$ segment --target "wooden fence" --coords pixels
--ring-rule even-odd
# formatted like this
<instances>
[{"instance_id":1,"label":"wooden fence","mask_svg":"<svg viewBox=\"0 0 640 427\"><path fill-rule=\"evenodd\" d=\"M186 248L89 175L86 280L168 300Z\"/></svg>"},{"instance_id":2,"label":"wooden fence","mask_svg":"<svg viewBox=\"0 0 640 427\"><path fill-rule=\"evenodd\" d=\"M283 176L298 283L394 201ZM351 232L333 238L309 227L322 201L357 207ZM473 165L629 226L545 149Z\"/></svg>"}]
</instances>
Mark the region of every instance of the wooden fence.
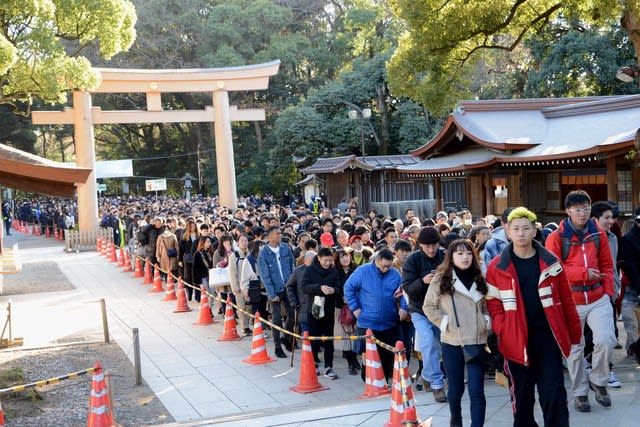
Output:
<instances>
[{"instance_id":1,"label":"wooden fence","mask_svg":"<svg viewBox=\"0 0 640 427\"><path fill-rule=\"evenodd\" d=\"M110 242L113 242L113 230L110 226L109 228L97 228L93 230L86 231L72 230L64 230L65 236L65 251L69 252L92 251L96 249L96 242L98 238L105 239Z\"/></svg>"}]
</instances>

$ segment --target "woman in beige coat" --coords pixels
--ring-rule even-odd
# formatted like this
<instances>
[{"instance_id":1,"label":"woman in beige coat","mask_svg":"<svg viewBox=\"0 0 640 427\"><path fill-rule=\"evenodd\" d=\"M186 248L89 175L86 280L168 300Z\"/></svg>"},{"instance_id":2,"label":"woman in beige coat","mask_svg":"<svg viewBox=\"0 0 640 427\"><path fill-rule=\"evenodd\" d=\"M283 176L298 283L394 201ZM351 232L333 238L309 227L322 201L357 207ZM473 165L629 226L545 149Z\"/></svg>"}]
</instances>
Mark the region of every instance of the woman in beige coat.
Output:
<instances>
[{"instance_id":1,"label":"woman in beige coat","mask_svg":"<svg viewBox=\"0 0 640 427\"><path fill-rule=\"evenodd\" d=\"M156 257L160 266L162 277L166 279L166 273L169 272L177 278L178 272L178 250L179 248L177 239L174 233L173 233L168 229L165 230L158 238L156 245Z\"/></svg>"},{"instance_id":2,"label":"woman in beige coat","mask_svg":"<svg viewBox=\"0 0 640 427\"><path fill-rule=\"evenodd\" d=\"M440 337L444 366L449 386L447 395L451 417L449 426L462 427L461 400L464 390L464 379L465 363L463 346L486 345L489 321L484 298L487 292L487 286L483 278L476 250L472 242L467 239L459 239L452 242L428 289L422 310L432 323L440 328ZM484 426L486 403L484 392L484 366L473 363L467 363L468 391L470 396L471 416L471 427Z\"/></svg>"}]
</instances>

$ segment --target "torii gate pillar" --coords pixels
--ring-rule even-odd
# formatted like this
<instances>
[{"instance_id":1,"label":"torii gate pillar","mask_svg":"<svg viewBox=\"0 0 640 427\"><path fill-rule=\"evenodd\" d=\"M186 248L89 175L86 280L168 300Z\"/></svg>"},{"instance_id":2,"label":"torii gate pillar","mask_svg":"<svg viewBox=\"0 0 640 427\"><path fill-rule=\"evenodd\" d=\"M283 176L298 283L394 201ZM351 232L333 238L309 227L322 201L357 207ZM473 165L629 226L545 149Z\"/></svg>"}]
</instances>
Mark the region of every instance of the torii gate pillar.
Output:
<instances>
[{"instance_id":1,"label":"torii gate pillar","mask_svg":"<svg viewBox=\"0 0 640 427\"><path fill-rule=\"evenodd\" d=\"M220 205L229 208L237 208L237 193L232 134L228 92L225 90L217 90L213 92L214 125L217 173Z\"/></svg>"},{"instance_id":2,"label":"torii gate pillar","mask_svg":"<svg viewBox=\"0 0 640 427\"><path fill-rule=\"evenodd\" d=\"M78 210L78 223L80 230L92 230L98 223L98 214L97 191L95 167L95 149L91 93L84 91L73 91L74 134L76 145L76 162L78 167L92 169L85 184L78 185L78 206L83 208Z\"/></svg>"}]
</instances>

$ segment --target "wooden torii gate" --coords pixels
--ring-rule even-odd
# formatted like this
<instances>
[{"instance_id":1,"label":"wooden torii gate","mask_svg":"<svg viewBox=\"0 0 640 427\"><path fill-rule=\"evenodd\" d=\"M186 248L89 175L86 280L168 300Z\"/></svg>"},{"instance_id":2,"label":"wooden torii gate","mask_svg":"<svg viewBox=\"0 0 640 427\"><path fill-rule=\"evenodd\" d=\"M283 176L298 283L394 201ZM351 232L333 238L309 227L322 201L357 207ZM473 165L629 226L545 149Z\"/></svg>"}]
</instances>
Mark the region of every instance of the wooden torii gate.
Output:
<instances>
[{"instance_id":1,"label":"wooden torii gate","mask_svg":"<svg viewBox=\"0 0 640 427\"><path fill-rule=\"evenodd\" d=\"M261 109L239 109L235 106L229 106L229 91L241 91L263 90L268 88L269 77L277 74L280 64L279 60L267 63L237 67L213 69L186 69L164 70L120 69L97 68L103 81L92 93L146 93L147 110L104 111L99 107L92 107L91 92L76 90L73 94L73 107L68 107L59 112L41 111L32 112L33 124L74 124L77 167L92 169L86 184L78 185L78 223L81 231L94 230L98 224L97 192L95 173L95 146L93 124L149 123L200 122L214 122L217 172L219 185L219 197L222 205L231 208L237 208L237 194L231 126L231 121L265 121L265 111ZM212 92L213 106L208 106L203 110L162 110L161 93Z\"/></svg>"}]
</instances>

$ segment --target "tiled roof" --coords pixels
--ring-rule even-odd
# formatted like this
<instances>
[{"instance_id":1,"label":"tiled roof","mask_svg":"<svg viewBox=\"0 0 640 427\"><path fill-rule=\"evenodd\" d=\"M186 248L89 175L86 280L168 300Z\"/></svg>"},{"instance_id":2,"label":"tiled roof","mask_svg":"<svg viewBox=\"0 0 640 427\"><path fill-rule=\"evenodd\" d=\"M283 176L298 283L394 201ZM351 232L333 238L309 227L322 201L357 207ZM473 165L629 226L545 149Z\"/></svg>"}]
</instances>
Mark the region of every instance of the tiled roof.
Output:
<instances>
[{"instance_id":1,"label":"tiled roof","mask_svg":"<svg viewBox=\"0 0 640 427\"><path fill-rule=\"evenodd\" d=\"M308 175L313 173L317 174L338 173L350 167L358 168L368 170L373 170L373 167L367 163L362 162L362 158L358 158L354 155L349 156L345 156L330 158L318 158L314 164L301 170L302 173Z\"/></svg>"}]
</instances>

